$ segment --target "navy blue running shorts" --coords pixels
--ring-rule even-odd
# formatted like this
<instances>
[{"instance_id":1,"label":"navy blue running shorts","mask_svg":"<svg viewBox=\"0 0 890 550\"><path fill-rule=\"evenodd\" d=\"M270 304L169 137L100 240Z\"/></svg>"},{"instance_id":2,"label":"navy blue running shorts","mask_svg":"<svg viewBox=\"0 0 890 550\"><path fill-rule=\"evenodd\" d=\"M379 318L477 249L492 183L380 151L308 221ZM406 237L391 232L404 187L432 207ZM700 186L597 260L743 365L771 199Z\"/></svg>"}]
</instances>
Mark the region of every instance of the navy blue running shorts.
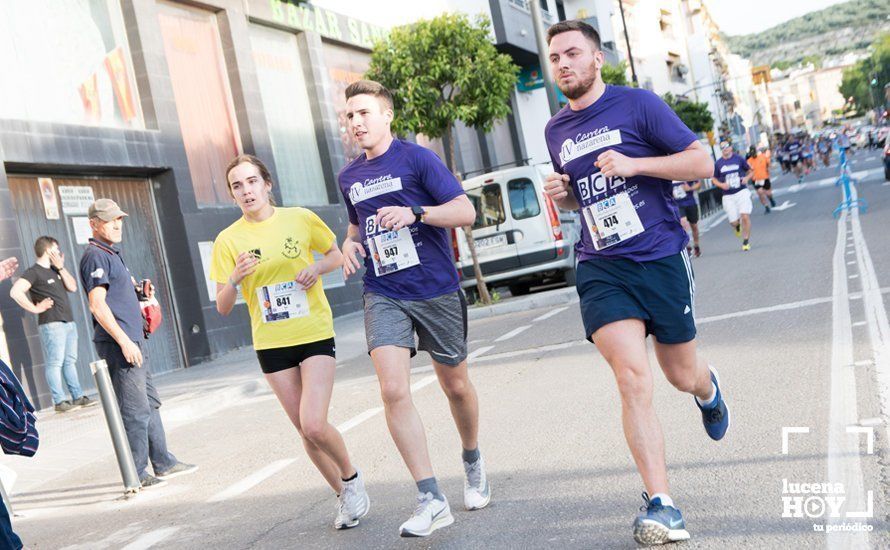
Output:
<instances>
[{"instance_id":1,"label":"navy blue running shorts","mask_svg":"<svg viewBox=\"0 0 890 550\"><path fill-rule=\"evenodd\" d=\"M640 262L624 259L591 259L579 262L577 269L577 289L586 338L593 343L592 335L600 328L610 323L625 319L641 319L645 324L647 335L652 333L658 342L666 344L684 343L693 340L696 335L694 315L694 276L688 254L684 250L677 254L656 260Z\"/></svg>"}]
</instances>

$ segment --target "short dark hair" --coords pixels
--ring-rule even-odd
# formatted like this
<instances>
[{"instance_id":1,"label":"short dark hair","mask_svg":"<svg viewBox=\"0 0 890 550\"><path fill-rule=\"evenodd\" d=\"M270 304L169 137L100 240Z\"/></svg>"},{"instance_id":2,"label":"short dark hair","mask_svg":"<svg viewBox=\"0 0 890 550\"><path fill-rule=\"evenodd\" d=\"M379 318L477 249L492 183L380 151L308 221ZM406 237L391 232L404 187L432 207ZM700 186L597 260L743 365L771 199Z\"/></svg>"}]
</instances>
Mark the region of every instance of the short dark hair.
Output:
<instances>
[{"instance_id":1,"label":"short dark hair","mask_svg":"<svg viewBox=\"0 0 890 550\"><path fill-rule=\"evenodd\" d=\"M384 86L378 82L370 80L359 80L349 85L345 91L345 98L347 100L354 96L366 94L384 100L390 109L393 109L393 97L390 91Z\"/></svg>"},{"instance_id":2,"label":"short dark hair","mask_svg":"<svg viewBox=\"0 0 890 550\"><path fill-rule=\"evenodd\" d=\"M50 236L41 236L35 241L34 248L35 253L38 258L44 255L48 249L54 245L58 245L58 241L54 238Z\"/></svg>"},{"instance_id":3,"label":"short dark hair","mask_svg":"<svg viewBox=\"0 0 890 550\"><path fill-rule=\"evenodd\" d=\"M581 20L568 20L559 22L551 26L547 31L547 43L549 45L553 37L559 34L572 31L579 31L590 41L594 44L596 50L601 50L601 41L598 31L591 25Z\"/></svg>"},{"instance_id":4,"label":"short dark hair","mask_svg":"<svg viewBox=\"0 0 890 550\"><path fill-rule=\"evenodd\" d=\"M274 185L270 171L264 163L256 156L248 154L242 154L237 156L230 162L225 171L226 177L226 185L230 195L233 196L230 183L228 179L229 174L234 168L243 163L247 163L255 166L258 170L263 180ZM269 197L269 201L274 207L275 203L274 196L270 192Z\"/></svg>"}]
</instances>

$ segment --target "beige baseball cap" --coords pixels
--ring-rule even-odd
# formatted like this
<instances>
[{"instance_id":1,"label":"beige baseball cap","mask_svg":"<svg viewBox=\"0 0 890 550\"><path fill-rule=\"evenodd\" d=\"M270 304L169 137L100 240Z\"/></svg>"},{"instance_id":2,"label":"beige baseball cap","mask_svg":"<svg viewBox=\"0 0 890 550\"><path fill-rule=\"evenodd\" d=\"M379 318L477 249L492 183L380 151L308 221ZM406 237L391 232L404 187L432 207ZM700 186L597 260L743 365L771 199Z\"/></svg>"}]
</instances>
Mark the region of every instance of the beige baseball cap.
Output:
<instances>
[{"instance_id":1,"label":"beige baseball cap","mask_svg":"<svg viewBox=\"0 0 890 550\"><path fill-rule=\"evenodd\" d=\"M88 209L88 214L89 218L98 218L106 222L114 220L118 218L128 216L128 214L122 211L116 202L110 199L104 198L100 198L93 202Z\"/></svg>"}]
</instances>

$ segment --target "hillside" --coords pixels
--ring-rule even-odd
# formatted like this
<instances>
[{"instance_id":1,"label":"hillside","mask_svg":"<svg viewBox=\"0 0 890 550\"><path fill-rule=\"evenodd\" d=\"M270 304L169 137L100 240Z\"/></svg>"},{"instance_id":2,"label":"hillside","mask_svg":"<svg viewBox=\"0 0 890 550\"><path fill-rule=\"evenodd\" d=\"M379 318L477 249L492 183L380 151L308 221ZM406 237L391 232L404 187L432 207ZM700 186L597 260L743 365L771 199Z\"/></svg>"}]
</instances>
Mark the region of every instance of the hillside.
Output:
<instances>
[{"instance_id":1,"label":"hillside","mask_svg":"<svg viewBox=\"0 0 890 550\"><path fill-rule=\"evenodd\" d=\"M733 52L750 59L754 65L795 63L809 56L826 57L864 49L870 44L877 33L890 29L890 0L852 0L798 17L760 32L746 35L725 37Z\"/></svg>"}]
</instances>

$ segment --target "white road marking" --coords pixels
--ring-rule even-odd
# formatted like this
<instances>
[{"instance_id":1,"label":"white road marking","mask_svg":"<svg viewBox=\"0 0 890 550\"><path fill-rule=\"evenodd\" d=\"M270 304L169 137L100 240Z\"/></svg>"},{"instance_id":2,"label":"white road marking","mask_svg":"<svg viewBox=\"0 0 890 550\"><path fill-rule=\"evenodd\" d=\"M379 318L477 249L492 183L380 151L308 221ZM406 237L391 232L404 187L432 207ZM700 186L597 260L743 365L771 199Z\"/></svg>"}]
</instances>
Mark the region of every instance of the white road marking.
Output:
<instances>
[{"instance_id":1,"label":"white road marking","mask_svg":"<svg viewBox=\"0 0 890 550\"><path fill-rule=\"evenodd\" d=\"M885 418L890 418L890 324L881 293L875 269L861 227L858 209L853 209L851 217L851 230L856 244L857 258L859 271L862 275L861 282L865 317L872 346L874 362L880 400ZM858 194L855 187L851 187L851 199L856 200ZM890 427L888 427L886 436L890 437Z\"/></svg>"},{"instance_id":2,"label":"white road marking","mask_svg":"<svg viewBox=\"0 0 890 550\"><path fill-rule=\"evenodd\" d=\"M287 459L282 459L271 463L213 496L206 501L208 503L220 502L240 495L277 473L288 466L296 460L294 457Z\"/></svg>"},{"instance_id":3,"label":"white road marking","mask_svg":"<svg viewBox=\"0 0 890 550\"><path fill-rule=\"evenodd\" d=\"M168 528L160 529L144 534L126 546L121 550L145 550L166 539L179 530L179 527L170 527Z\"/></svg>"},{"instance_id":4,"label":"white road marking","mask_svg":"<svg viewBox=\"0 0 890 550\"><path fill-rule=\"evenodd\" d=\"M720 224L723 220L727 219L727 215L725 212L718 215L711 220L709 224L704 227L700 228L700 234L705 233L716 226Z\"/></svg>"},{"instance_id":5,"label":"white road marking","mask_svg":"<svg viewBox=\"0 0 890 550\"><path fill-rule=\"evenodd\" d=\"M485 346L480 348L479 348L468 355L467 360L468 362L473 360L484 354L494 348L494 346Z\"/></svg>"},{"instance_id":6,"label":"white road marking","mask_svg":"<svg viewBox=\"0 0 890 550\"><path fill-rule=\"evenodd\" d=\"M375 416L384 410L383 407L374 407L376 408L369 409L357 415L337 426L337 430L343 434L353 428Z\"/></svg>"},{"instance_id":7,"label":"white road marking","mask_svg":"<svg viewBox=\"0 0 890 550\"><path fill-rule=\"evenodd\" d=\"M782 205L776 206L771 209L774 211L782 211L787 210L795 206L796 206L797 203L793 203L787 200L785 201L784 201Z\"/></svg>"},{"instance_id":8,"label":"white road marking","mask_svg":"<svg viewBox=\"0 0 890 550\"><path fill-rule=\"evenodd\" d=\"M518 350L490 355L478 359L476 362L500 360L524 355L528 355L560 350L583 345L590 345L588 341L584 340L573 341Z\"/></svg>"},{"instance_id":9,"label":"white road marking","mask_svg":"<svg viewBox=\"0 0 890 550\"><path fill-rule=\"evenodd\" d=\"M866 325L866 321L859 321L857 322L852 323L853 328L854 327L857 327Z\"/></svg>"},{"instance_id":10,"label":"white road marking","mask_svg":"<svg viewBox=\"0 0 890 550\"><path fill-rule=\"evenodd\" d=\"M558 314L568 309L568 305L564 307L561 307L539 316L531 321L533 322L537 322L545 320Z\"/></svg>"},{"instance_id":11,"label":"white road marking","mask_svg":"<svg viewBox=\"0 0 890 550\"><path fill-rule=\"evenodd\" d=\"M846 432L845 428L858 422L855 371L846 367L853 363L853 340L845 263L843 250L847 227L846 223L847 213L843 211L838 220L836 245L833 256L832 328L832 342L830 378L829 436L827 461L829 483L843 483L847 499L845 503L846 510L858 511L864 509L864 491L858 444ZM827 533L827 544L829 548L870 548L867 532L846 532L835 530ZM836 527L844 518L828 519L829 524Z\"/></svg>"},{"instance_id":12,"label":"white road marking","mask_svg":"<svg viewBox=\"0 0 890 550\"><path fill-rule=\"evenodd\" d=\"M429 376L428 376L411 385L410 390L412 393L428 385L429 385L437 380L437 376L434 374Z\"/></svg>"},{"instance_id":13,"label":"white road marking","mask_svg":"<svg viewBox=\"0 0 890 550\"><path fill-rule=\"evenodd\" d=\"M818 298L799 301L752 309L717 315L696 319L696 324L701 324L719 321L758 314L795 309L805 307L829 303L832 301L832 298Z\"/></svg>"},{"instance_id":14,"label":"white road marking","mask_svg":"<svg viewBox=\"0 0 890 550\"><path fill-rule=\"evenodd\" d=\"M494 340L494 342L499 342L507 340L514 337L531 328L531 325L525 325L516 328L509 332L501 336Z\"/></svg>"}]
</instances>

